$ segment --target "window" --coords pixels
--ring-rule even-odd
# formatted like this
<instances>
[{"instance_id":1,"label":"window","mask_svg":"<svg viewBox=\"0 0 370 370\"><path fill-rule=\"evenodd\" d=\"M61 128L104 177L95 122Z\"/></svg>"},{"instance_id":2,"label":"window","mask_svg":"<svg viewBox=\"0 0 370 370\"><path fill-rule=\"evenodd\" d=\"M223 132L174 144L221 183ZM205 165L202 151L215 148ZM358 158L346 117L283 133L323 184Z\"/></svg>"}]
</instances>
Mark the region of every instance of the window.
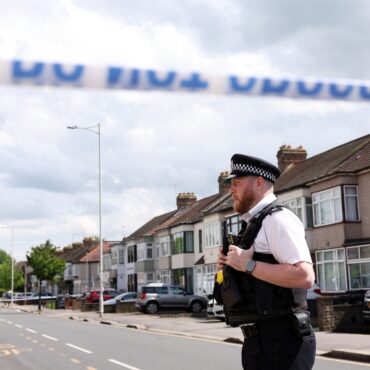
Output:
<instances>
[{"instance_id":1,"label":"window","mask_svg":"<svg viewBox=\"0 0 370 370\"><path fill-rule=\"evenodd\" d=\"M134 246L130 246L127 248L128 252L128 263L132 263L137 261L137 249L135 244Z\"/></svg>"},{"instance_id":2,"label":"window","mask_svg":"<svg viewBox=\"0 0 370 370\"><path fill-rule=\"evenodd\" d=\"M78 266L77 264L73 264L72 267L72 276L78 276L79 274L78 270Z\"/></svg>"},{"instance_id":3,"label":"window","mask_svg":"<svg viewBox=\"0 0 370 370\"><path fill-rule=\"evenodd\" d=\"M193 232L187 231L186 232L182 232L174 234L173 233L172 240L172 254L194 253L193 242Z\"/></svg>"},{"instance_id":4,"label":"window","mask_svg":"<svg viewBox=\"0 0 370 370\"><path fill-rule=\"evenodd\" d=\"M136 292L137 290L137 274L129 274L128 277L128 288L127 286L128 292Z\"/></svg>"},{"instance_id":5,"label":"window","mask_svg":"<svg viewBox=\"0 0 370 370\"><path fill-rule=\"evenodd\" d=\"M359 215L358 196L358 187L356 186L344 186L344 195L345 211L345 215L346 221L359 221L360 219Z\"/></svg>"},{"instance_id":6,"label":"window","mask_svg":"<svg viewBox=\"0 0 370 370\"><path fill-rule=\"evenodd\" d=\"M313 204L314 226L318 226L331 224L343 221L341 198L341 194L340 187L336 187L322 192L312 194L312 198Z\"/></svg>"},{"instance_id":7,"label":"window","mask_svg":"<svg viewBox=\"0 0 370 370\"><path fill-rule=\"evenodd\" d=\"M116 265L117 263L117 249L112 249L112 265Z\"/></svg>"},{"instance_id":8,"label":"window","mask_svg":"<svg viewBox=\"0 0 370 370\"><path fill-rule=\"evenodd\" d=\"M206 265L197 267L196 270L196 294L212 294L214 286L214 282L216 270L216 264L209 264L211 265Z\"/></svg>"},{"instance_id":9,"label":"window","mask_svg":"<svg viewBox=\"0 0 370 370\"><path fill-rule=\"evenodd\" d=\"M147 243L146 252L146 259L152 259L153 257L153 248L152 243Z\"/></svg>"},{"instance_id":10,"label":"window","mask_svg":"<svg viewBox=\"0 0 370 370\"><path fill-rule=\"evenodd\" d=\"M166 257L171 255L169 245L169 236L165 236L160 238L160 247L159 256L162 257Z\"/></svg>"},{"instance_id":11,"label":"window","mask_svg":"<svg viewBox=\"0 0 370 370\"><path fill-rule=\"evenodd\" d=\"M236 215L234 216L233 216L226 218L227 230L228 233L231 233L238 234L240 230L241 226L241 220L240 215Z\"/></svg>"},{"instance_id":12,"label":"window","mask_svg":"<svg viewBox=\"0 0 370 370\"><path fill-rule=\"evenodd\" d=\"M124 249L119 249L118 254L118 263L120 264L124 264L125 260L124 259Z\"/></svg>"},{"instance_id":13,"label":"window","mask_svg":"<svg viewBox=\"0 0 370 370\"><path fill-rule=\"evenodd\" d=\"M220 239L220 225L218 222L214 223L213 223L205 225L205 248L213 247L222 245L221 244Z\"/></svg>"},{"instance_id":14,"label":"window","mask_svg":"<svg viewBox=\"0 0 370 370\"><path fill-rule=\"evenodd\" d=\"M107 254L103 256L103 270L110 270L111 264L111 255L109 254Z\"/></svg>"},{"instance_id":15,"label":"window","mask_svg":"<svg viewBox=\"0 0 370 370\"><path fill-rule=\"evenodd\" d=\"M202 253L203 249L202 242L202 231L201 228L198 232L198 237L199 249L199 253Z\"/></svg>"},{"instance_id":16,"label":"window","mask_svg":"<svg viewBox=\"0 0 370 370\"><path fill-rule=\"evenodd\" d=\"M169 284L171 283L170 279L171 275L171 271L168 269L164 270L161 270L160 273L160 282L165 284Z\"/></svg>"},{"instance_id":17,"label":"window","mask_svg":"<svg viewBox=\"0 0 370 370\"><path fill-rule=\"evenodd\" d=\"M152 272L147 272L146 275L146 282L148 283L152 283L154 280L154 273Z\"/></svg>"},{"instance_id":18,"label":"window","mask_svg":"<svg viewBox=\"0 0 370 370\"><path fill-rule=\"evenodd\" d=\"M137 261L140 261L145 260L145 251L146 247L145 244L138 244L137 249Z\"/></svg>"},{"instance_id":19,"label":"window","mask_svg":"<svg viewBox=\"0 0 370 370\"><path fill-rule=\"evenodd\" d=\"M322 291L333 292L346 290L345 258L344 248L338 249L316 251L316 258L318 281Z\"/></svg>"},{"instance_id":20,"label":"window","mask_svg":"<svg viewBox=\"0 0 370 370\"><path fill-rule=\"evenodd\" d=\"M305 227L311 227L313 226L312 203L312 199L307 197L300 197L298 198L290 199L290 200L283 202L283 205L289 208L302 222Z\"/></svg>"},{"instance_id":21,"label":"window","mask_svg":"<svg viewBox=\"0 0 370 370\"><path fill-rule=\"evenodd\" d=\"M188 293L192 293L193 291L193 268L179 268L181 269L176 269L172 270L173 276L173 284L180 286L185 288L185 289Z\"/></svg>"},{"instance_id":22,"label":"window","mask_svg":"<svg viewBox=\"0 0 370 370\"><path fill-rule=\"evenodd\" d=\"M347 248L348 270L350 289L366 289L370 288L370 245L364 245L366 246L350 247Z\"/></svg>"},{"instance_id":23,"label":"window","mask_svg":"<svg viewBox=\"0 0 370 370\"><path fill-rule=\"evenodd\" d=\"M172 286L171 289L172 293L176 295L184 295L184 291L185 292L183 288L179 287Z\"/></svg>"},{"instance_id":24,"label":"window","mask_svg":"<svg viewBox=\"0 0 370 370\"><path fill-rule=\"evenodd\" d=\"M303 198L296 198L287 201L283 203L286 206L303 222Z\"/></svg>"}]
</instances>

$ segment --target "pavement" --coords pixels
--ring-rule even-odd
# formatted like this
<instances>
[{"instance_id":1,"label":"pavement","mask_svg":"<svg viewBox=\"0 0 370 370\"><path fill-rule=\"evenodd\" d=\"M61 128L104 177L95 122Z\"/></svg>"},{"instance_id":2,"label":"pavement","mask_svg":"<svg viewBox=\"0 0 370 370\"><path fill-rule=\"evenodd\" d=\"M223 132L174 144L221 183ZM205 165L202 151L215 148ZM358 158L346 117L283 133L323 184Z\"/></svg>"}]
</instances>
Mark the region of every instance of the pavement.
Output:
<instances>
[{"instance_id":1,"label":"pavement","mask_svg":"<svg viewBox=\"0 0 370 370\"><path fill-rule=\"evenodd\" d=\"M100 318L98 313L90 311L86 312L69 309L62 309L58 310L43 308L41 314L48 316L85 321L96 323L126 327L141 330L216 341L221 341L233 343L242 344L243 337L239 328L232 328L217 320L207 320L205 316L200 315L197 317L187 313L176 313L172 312L162 313L155 315L149 315L138 312L128 313L104 313L103 318ZM318 331L315 330L317 345L316 355L343 359L348 360L370 363L370 335L366 334L360 334L338 333ZM17 306L12 309L25 312L38 313L37 306L29 305L27 306ZM9 310L11 309L3 307L0 311Z\"/></svg>"}]
</instances>

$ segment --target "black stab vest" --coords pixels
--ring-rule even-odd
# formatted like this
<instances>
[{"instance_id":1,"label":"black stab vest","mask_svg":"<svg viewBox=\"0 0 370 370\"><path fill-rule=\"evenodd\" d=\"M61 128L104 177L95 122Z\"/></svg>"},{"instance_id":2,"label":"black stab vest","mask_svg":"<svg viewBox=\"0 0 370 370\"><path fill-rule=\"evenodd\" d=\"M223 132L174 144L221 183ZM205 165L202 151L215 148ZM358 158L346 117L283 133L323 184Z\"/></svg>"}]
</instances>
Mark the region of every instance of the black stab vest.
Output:
<instances>
[{"instance_id":1,"label":"black stab vest","mask_svg":"<svg viewBox=\"0 0 370 370\"><path fill-rule=\"evenodd\" d=\"M275 319L293 312L298 309L306 307L306 290L300 288L294 289L281 287L255 278L251 275L244 272L237 271L229 266L225 266L223 272L224 280L221 286L221 294L227 323L231 326L238 326L243 324L254 323L271 319ZM274 212L281 211L284 206L274 201L253 217L248 224L246 228L242 228L238 236L239 240L239 246L244 249L249 249L252 245L258 233L262 226L263 219ZM272 254L267 254L255 252L252 258L258 261L273 264L279 263L275 259Z\"/></svg>"}]
</instances>

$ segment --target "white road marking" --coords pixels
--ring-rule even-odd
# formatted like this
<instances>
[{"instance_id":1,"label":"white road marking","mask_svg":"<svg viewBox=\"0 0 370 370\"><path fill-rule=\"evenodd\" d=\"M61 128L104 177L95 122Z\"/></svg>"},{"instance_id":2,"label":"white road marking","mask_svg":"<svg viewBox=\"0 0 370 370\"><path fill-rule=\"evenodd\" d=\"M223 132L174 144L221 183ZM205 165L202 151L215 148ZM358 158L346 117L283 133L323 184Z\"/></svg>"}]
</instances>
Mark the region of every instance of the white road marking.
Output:
<instances>
[{"instance_id":1,"label":"white road marking","mask_svg":"<svg viewBox=\"0 0 370 370\"><path fill-rule=\"evenodd\" d=\"M76 359L72 358L70 358L70 361L74 363L80 363L80 361Z\"/></svg>"},{"instance_id":2,"label":"white road marking","mask_svg":"<svg viewBox=\"0 0 370 370\"><path fill-rule=\"evenodd\" d=\"M58 339L47 335L46 334L42 334L42 337L44 337L51 340L56 341L58 341Z\"/></svg>"},{"instance_id":3,"label":"white road marking","mask_svg":"<svg viewBox=\"0 0 370 370\"><path fill-rule=\"evenodd\" d=\"M18 324L15 324L15 326L19 328L23 328L23 326Z\"/></svg>"},{"instance_id":4,"label":"white road marking","mask_svg":"<svg viewBox=\"0 0 370 370\"><path fill-rule=\"evenodd\" d=\"M9 321L5 321L9 324L13 324L13 322Z\"/></svg>"},{"instance_id":5,"label":"white road marking","mask_svg":"<svg viewBox=\"0 0 370 370\"><path fill-rule=\"evenodd\" d=\"M37 332L34 330L27 328L25 330L32 333L36 334Z\"/></svg>"},{"instance_id":6,"label":"white road marking","mask_svg":"<svg viewBox=\"0 0 370 370\"><path fill-rule=\"evenodd\" d=\"M66 345L73 348L86 353L90 354L94 353L90 351L80 347L74 345L69 343L66 343Z\"/></svg>"},{"instance_id":7,"label":"white road marking","mask_svg":"<svg viewBox=\"0 0 370 370\"><path fill-rule=\"evenodd\" d=\"M5 320L4 319L0 319L1 322L5 322Z\"/></svg>"},{"instance_id":8,"label":"white road marking","mask_svg":"<svg viewBox=\"0 0 370 370\"><path fill-rule=\"evenodd\" d=\"M107 360L118 365L126 368L132 370L141 370L137 368L124 363L118 361L113 359L109 359Z\"/></svg>"}]
</instances>

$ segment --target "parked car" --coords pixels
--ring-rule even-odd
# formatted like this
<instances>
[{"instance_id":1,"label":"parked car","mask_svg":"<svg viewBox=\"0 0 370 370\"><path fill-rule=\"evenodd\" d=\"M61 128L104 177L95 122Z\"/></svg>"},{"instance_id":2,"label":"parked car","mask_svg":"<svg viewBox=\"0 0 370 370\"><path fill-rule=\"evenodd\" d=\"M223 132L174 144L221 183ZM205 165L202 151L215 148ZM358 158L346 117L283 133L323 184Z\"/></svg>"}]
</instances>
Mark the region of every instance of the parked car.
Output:
<instances>
[{"instance_id":1,"label":"parked car","mask_svg":"<svg viewBox=\"0 0 370 370\"><path fill-rule=\"evenodd\" d=\"M207 307L208 299L204 296L195 295L187 293L182 287L178 286L159 283L152 283L142 287L139 297L136 301L135 306L143 312L153 314L162 308L175 308L186 309L194 313L198 313Z\"/></svg>"},{"instance_id":2,"label":"parked car","mask_svg":"<svg viewBox=\"0 0 370 370\"><path fill-rule=\"evenodd\" d=\"M309 300L318 299L316 298L321 297L321 290L318 284L314 283L312 287L311 288L307 290L307 294L306 299Z\"/></svg>"},{"instance_id":3,"label":"parked car","mask_svg":"<svg viewBox=\"0 0 370 370\"><path fill-rule=\"evenodd\" d=\"M364 307L363 311L364 321L366 323L370 323L370 290L369 290L365 292L364 299Z\"/></svg>"},{"instance_id":4,"label":"parked car","mask_svg":"<svg viewBox=\"0 0 370 370\"><path fill-rule=\"evenodd\" d=\"M93 290L89 292L90 293L86 296L86 300L89 304L90 303L98 302L100 298L100 290ZM115 290L110 288L108 288L103 290L103 299L104 301L115 297L120 293Z\"/></svg>"},{"instance_id":5,"label":"parked car","mask_svg":"<svg viewBox=\"0 0 370 370\"><path fill-rule=\"evenodd\" d=\"M212 298L212 299L209 300L207 307L207 317L210 318L216 318L222 321L225 321L225 316L223 308L223 305L219 305L216 301L216 300Z\"/></svg>"},{"instance_id":6,"label":"parked car","mask_svg":"<svg viewBox=\"0 0 370 370\"><path fill-rule=\"evenodd\" d=\"M135 292L128 292L126 293L122 293L111 299L105 301L104 304L105 305L114 305L118 303L119 302L135 302L137 298L137 293Z\"/></svg>"}]
</instances>

